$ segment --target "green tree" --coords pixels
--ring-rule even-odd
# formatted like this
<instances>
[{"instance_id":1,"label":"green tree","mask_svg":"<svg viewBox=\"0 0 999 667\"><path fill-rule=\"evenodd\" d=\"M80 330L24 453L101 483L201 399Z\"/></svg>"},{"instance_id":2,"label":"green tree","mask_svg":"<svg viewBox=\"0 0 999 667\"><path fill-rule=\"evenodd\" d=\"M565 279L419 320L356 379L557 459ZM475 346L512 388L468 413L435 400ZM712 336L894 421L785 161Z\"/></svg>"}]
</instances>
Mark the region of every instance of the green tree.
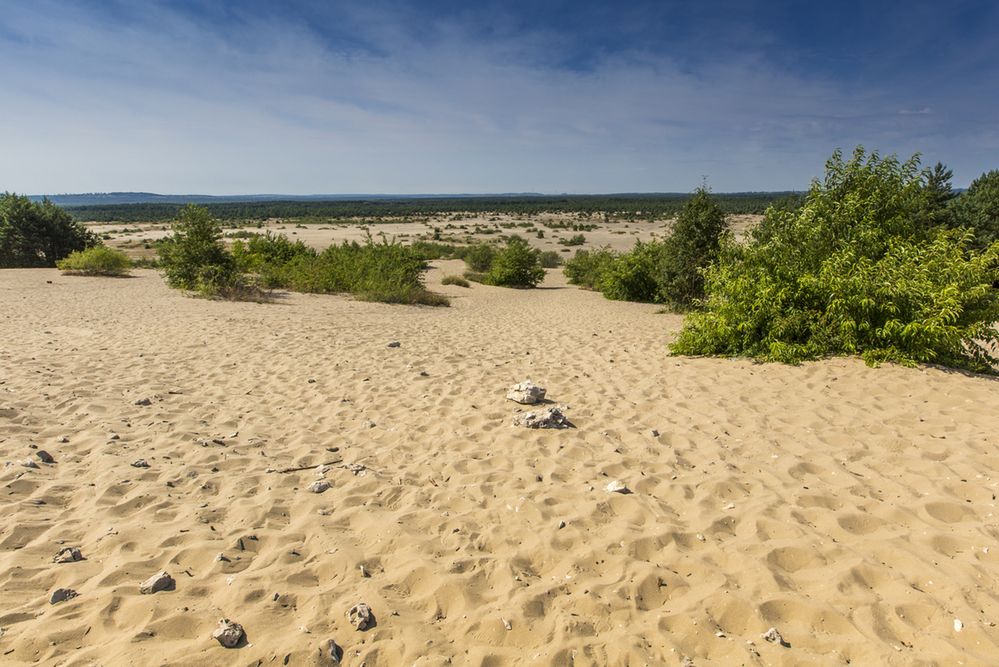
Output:
<instances>
[{"instance_id":1,"label":"green tree","mask_svg":"<svg viewBox=\"0 0 999 667\"><path fill-rule=\"evenodd\" d=\"M983 174L972 183L969 188L955 199L952 204L955 225L971 229L975 237L975 247L983 248L999 239L999 170L993 170Z\"/></svg>"},{"instance_id":2,"label":"green tree","mask_svg":"<svg viewBox=\"0 0 999 667\"><path fill-rule=\"evenodd\" d=\"M725 213L714 201L706 187L696 189L694 195L685 204L675 223L671 235L666 239L659 279L657 300L679 310L688 310L704 297L704 282L703 271L718 258L721 239L726 230Z\"/></svg>"},{"instance_id":3,"label":"green tree","mask_svg":"<svg viewBox=\"0 0 999 667\"><path fill-rule=\"evenodd\" d=\"M0 198L0 268L33 267L51 267L71 253L99 244L99 240L63 210L46 200L40 203L30 201L27 197L5 192Z\"/></svg>"},{"instance_id":4,"label":"green tree","mask_svg":"<svg viewBox=\"0 0 999 667\"><path fill-rule=\"evenodd\" d=\"M999 319L999 291L990 286L999 269L999 244L988 245L980 252L971 249L972 233L939 227L927 229L919 216L927 209L929 196L917 156L904 163L858 148L847 162L838 150L826 164L825 179L813 183L800 209L768 209L765 222L745 246L723 241L719 262L706 270L706 299L704 311L690 313L672 349L677 354L737 355L792 363L832 355L859 354L871 365L885 360L908 364L931 362L980 371L991 371L996 361L989 349L999 338L992 324Z\"/></svg>"},{"instance_id":5,"label":"green tree","mask_svg":"<svg viewBox=\"0 0 999 667\"><path fill-rule=\"evenodd\" d=\"M222 241L222 228L204 207L189 204L182 209L173 227L173 235L158 248L168 284L175 288L197 291L206 295L223 295L234 288L238 282L239 275L234 258L227 250Z\"/></svg>"}]
</instances>

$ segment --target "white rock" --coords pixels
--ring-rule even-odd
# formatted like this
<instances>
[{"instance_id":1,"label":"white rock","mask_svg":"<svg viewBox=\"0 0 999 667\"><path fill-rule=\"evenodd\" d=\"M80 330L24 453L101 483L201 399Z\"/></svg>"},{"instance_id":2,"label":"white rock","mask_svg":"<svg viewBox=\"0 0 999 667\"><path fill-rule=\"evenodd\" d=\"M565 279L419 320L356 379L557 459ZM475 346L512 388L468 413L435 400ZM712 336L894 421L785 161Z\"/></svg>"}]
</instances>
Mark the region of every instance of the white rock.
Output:
<instances>
[{"instance_id":1,"label":"white rock","mask_svg":"<svg viewBox=\"0 0 999 667\"><path fill-rule=\"evenodd\" d=\"M785 645L785 642L779 631L776 628L772 627L760 636L762 639L768 642L780 645Z\"/></svg>"},{"instance_id":2,"label":"white rock","mask_svg":"<svg viewBox=\"0 0 999 667\"><path fill-rule=\"evenodd\" d=\"M535 384L529 380L511 386L506 398L521 404L533 405L544 399L546 394L546 389Z\"/></svg>"},{"instance_id":3,"label":"white rock","mask_svg":"<svg viewBox=\"0 0 999 667\"><path fill-rule=\"evenodd\" d=\"M527 412L517 416L514 420L514 425L521 426L533 429L566 429L572 426L562 411L559 407L554 406L537 412Z\"/></svg>"},{"instance_id":4,"label":"white rock","mask_svg":"<svg viewBox=\"0 0 999 667\"><path fill-rule=\"evenodd\" d=\"M620 480L614 480L607 484L605 490L609 493L617 493L626 494L630 493L630 489L626 485L625 483Z\"/></svg>"},{"instance_id":5,"label":"white rock","mask_svg":"<svg viewBox=\"0 0 999 667\"><path fill-rule=\"evenodd\" d=\"M245 636L244 630L241 625L226 618L219 620L219 625L213 633L212 638L216 639L224 648L234 648L238 646Z\"/></svg>"},{"instance_id":6,"label":"white rock","mask_svg":"<svg viewBox=\"0 0 999 667\"><path fill-rule=\"evenodd\" d=\"M365 603L361 602L350 608L347 612L347 616L350 623L358 630L362 631L368 628L372 621L372 613L370 607Z\"/></svg>"},{"instance_id":7,"label":"white rock","mask_svg":"<svg viewBox=\"0 0 999 667\"><path fill-rule=\"evenodd\" d=\"M161 571L148 579L140 585L139 589L141 594L152 594L161 591L173 590L176 585L175 580L165 571Z\"/></svg>"},{"instance_id":8,"label":"white rock","mask_svg":"<svg viewBox=\"0 0 999 667\"><path fill-rule=\"evenodd\" d=\"M326 480L318 480L309 485L308 490L314 493L320 494L332 487Z\"/></svg>"},{"instance_id":9,"label":"white rock","mask_svg":"<svg viewBox=\"0 0 999 667\"><path fill-rule=\"evenodd\" d=\"M149 468L150 466L148 462L144 459L138 459L131 464L132 467L139 468Z\"/></svg>"},{"instance_id":10,"label":"white rock","mask_svg":"<svg viewBox=\"0 0 999 667\"><path fill-rule=\"evenodd\" d=\"M953 625L955 633L956 632L960 632L963 630L964 626L961 620L957 619L954 619Z\"/></svg>"},{"instance_id":11,"label":"white rock","mask_svg":"<svg viewBox=\"0 0 999 667\"><path fill-rule=\"evenodd\" d=\"M84 560L81 550L77 547L63 547L53 558L53 562L58 563L67 563L80 561Z\"/></svg>"}]
</instances>

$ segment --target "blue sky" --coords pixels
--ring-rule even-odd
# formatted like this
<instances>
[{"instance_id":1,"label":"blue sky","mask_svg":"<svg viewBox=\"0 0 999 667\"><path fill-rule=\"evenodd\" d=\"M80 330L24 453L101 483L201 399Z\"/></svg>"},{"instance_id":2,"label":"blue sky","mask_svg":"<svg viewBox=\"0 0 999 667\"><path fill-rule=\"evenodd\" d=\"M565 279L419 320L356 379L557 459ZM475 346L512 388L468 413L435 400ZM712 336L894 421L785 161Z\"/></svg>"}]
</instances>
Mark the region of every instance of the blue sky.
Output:
<instances>
[{"instance_id":1,"label":"blue sky","mask_svg":"<svg viewBox=\"0 0 999 667\"><path fill-rule=\"evenodd\" d=\"M11 0L0 14L0 190L35 193L141 190L168 193L381 193L690 191L706 178L715 191L802 189L818 174L832 150L858 145L904 157L920 151L926 164L941 160L953 168L958 187L999 164L999 4L990 0L834 2L781 1L701 2L487 2L370 0L365 2L183 0L173 2L97 0Z\"/></svg>"}]
</instances>

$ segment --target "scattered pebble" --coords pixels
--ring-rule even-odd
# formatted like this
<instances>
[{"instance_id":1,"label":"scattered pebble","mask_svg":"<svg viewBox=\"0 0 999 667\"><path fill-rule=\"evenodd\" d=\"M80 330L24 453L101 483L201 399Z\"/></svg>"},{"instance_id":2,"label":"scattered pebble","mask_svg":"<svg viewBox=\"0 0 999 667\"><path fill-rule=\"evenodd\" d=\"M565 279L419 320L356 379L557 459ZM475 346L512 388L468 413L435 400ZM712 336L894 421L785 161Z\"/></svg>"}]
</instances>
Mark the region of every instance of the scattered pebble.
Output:
<instances>
[{"instance_id":1,"label":"scattered pebble","mask_svg":"<svg viewBox=\"0 0 999 667\"><path fill-rule=\"evenodd\" d=\"M368 628L372 621L372 613L370 607L365 603L361 602L350 608L347 612L347 616L350 623L358 630L362 631Z\"/></svg>"},{"instance_id":2,"label":"scattered pebble","mask_svg":"<svg viewBox=\"0 0 999 667\"><path fill-rule=\"evenodd\" d=\"M175 580L165 571L161 571L148 579L140 585L139 590L141 594L152 594L161 591L175 590L176 584Z\"/></svg>"},{"instance_id":3,"label":"scattered pebble","mask_svg":"<svg viewBox=\"0 0 999 667\"><path fill-rule=\"evenodd\" d=\"M507 631L511 631L512 629L512 622L504 618L500 618L504 626Z\"/></svg>"},{"instance_id":4,"label":"scattered pebble","mask_svg":"<svg viewBox=\"0 0 999 667\"><path fill-rule=\"evenodd\" d=\"M52 594L50 598L50 604L53 605L77 597L78 593L74 589L58 588Z\"/></svg>"},{"instance_id":5,"label":"scattered pebble","mask_svg":"<svg viewBox=\"0 0 999 667\"><path fill-rule=\"evenodd\" d=\"M144 459L140 458L132 463L131 466L137 468L149 468L150 466L148 462Z\"/></svg>"},{"instance_id":6,"label":"scattered pebble","mask_svg":"<svg viewBox=\"0 0 999 667\"><path fill-rule=\"evenodd\" d=\"M964 625L962 621L958 619L954 619L953 626L955 632L960 632L964 629Z\"/></svg>"},{"instance_id":7,"label":"scattered pebble","mask_svg":"<svg viewBox=\"0 0 999 667\"><path fill-rule=\"evenodd\" d=\"M60 443L64 444L69 442L69 438L66 436L60 436L57 440L58 443Z\"/></svg>"},{"instance_id":8,"label":"scattered pebble","mask_svg":"<svg viewBox=\"0 0 999 667\"><path fill-rule=\"evenodd\" d=\"M33 460L29 458L30 459L25 459L21 462L21 466L32 469L38 469L39 465Z\"/></svg>"},{"instance_id":9,"label":"scattered pebble","mask_svg":"<svg viewBox=\"0 0 999 667\"><path fill-rule=\"evenodd\" d=\"M514 425L534 429L564 429L571 428L572 424L558 406L553 406L537 412L527 412L515 417L514 421Z\"/></svg>"},{"instance_id":10,"label":"scattered pebble","mask_svg":"<svg viewBox=\"0 0 999 667\"><path fill-rule=\"evenodd\" d=\"M325 480L316 480L306 488L313 493L319 494L324 492L328 490L332 486Z\"/></svg>"},{"instance_id":11,"label":"scattered pebble","mask_svg":"<svg viewBox=\"0 0 999 667\"><path fill-rule=\"evenodd\" d=\"M224 648L236 648L244 638L245 634L243 627L240 624L225 618L219 620L219 625L213 633L212 638L217 640Z\"/></svg>"},{"instance_id":12,"label":"scattered pebble","mask_svg":"<svg viewBox=\"0 0 999 667\"><path fill-rule=\"evenodd\" d=\"M388 343L387 347L390 348L399 348L402 344L398 341L393 341L389 343Z\"/></svg>"},{"instance_id":13,"label":"scattered pebble","mask_svg":"<svg viewBox=\"0 0 999 667\"><path fill-rule=\"evenodd\" d=\"M627 494L631 493L630 489L626 485L625 483L620 480L614 480L607 484L605 490L609 493L614 493Z\"/></svg>"},{"instance_id":14,"label":"scattered pebble","mask_svg":"<svg viewBox=\"0 0 999 667\"><path fill-rule=\"evenodd\" d=\"M80 549L77 547L63 547L53 558L53 562L58 563L67 563L85 560Z\"/></svg>"},{"instance_id":15,"label":"scattered pebble","mask_svg":"<svg viewBox=\"0 0 999 667\"><path fill-rule=\"evenodd\" d=\"M362 464L350 463L342 466L342 468L351 472L356 476L362 476L368 468Z\"/></svg>"},{"instance_id":16,"label":"scattered pebble","mask_svg":"<svg viewBox=\"0 0 999 667\"><path fill-rule=\"evenodd\" d=\"M562 529L565 528L566 524L567 523L563 520L560 520L558 524L558 529Z\"/></svg>"},{"instance_id":17,"label":"scattered pebble","mask_svg":"<svg viewBox=\"0 0 999 667\"><path fill-rule=\"evenodd\" d=\"M760 636L765 641L783 646L787 646L787 644L779 631L776 628L772 627Z\"/></svg>"},{"instance_id":18,"label":"scattered pebble","mask_svg":"<svg viewBox=\"0 0 999 667\"><path fill-rule=\"evenodd\" d=\"M656 429L652 429L650 432L651 437L656 438L660 436L660 432Z\"/></svg>"},{"instance_id":19,"label":"scattered pebble","mask_svg":"<svg viewBox=\"0 0 999 667\"><path fill-rule=\"evenodd\" d=\"M136 400L133 405L140 406L149 406L153 403L150 398L147 397Z\"/></svg>"},{"instance_id":20,"label":"scattered pebble","mask_svg":"<svg viewBox=\"0 0 999 667\"><path fill-rule=\"evenodd\" d=\"M324 644L320 646L319 650L321 659L327 660L332 664L339 665L343 654L341 647L339 647L333 639L329 639Z\"/></svg>"},{"instance_id":21,"label":"scattered pebble","mask_svg":"<svg viewBox=\"0 0 999 667\"><path fill-rule=\"evenodd\" d=\"M44 450L38 450L35 454L38 459L44 463L49 464L55 463L55 461L51 454Z\"/></svg>"},{"instance_id":22,"label":"scattered pebble","mask_svg":"<svg viewBox=\"0 0 999 667\"><path fill-rule=\"evenodd\" d=\"M215 560L217 562L231 562L231 560L222 552L220 552L216 555Z\"/></svg>"}]
</instances>

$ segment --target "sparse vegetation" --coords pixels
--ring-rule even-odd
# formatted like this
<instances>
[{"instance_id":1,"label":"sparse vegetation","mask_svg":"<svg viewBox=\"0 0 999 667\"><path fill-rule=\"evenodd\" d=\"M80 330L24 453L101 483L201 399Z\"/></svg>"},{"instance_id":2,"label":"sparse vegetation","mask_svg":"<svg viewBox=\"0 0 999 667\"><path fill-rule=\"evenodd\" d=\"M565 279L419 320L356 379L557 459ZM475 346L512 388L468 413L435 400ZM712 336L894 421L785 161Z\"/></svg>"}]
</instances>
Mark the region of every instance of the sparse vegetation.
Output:
<instances>
[{"instance_id":1,"label":"sparse vegetation","mask_svg":"<svg viewBox=\"0 0 999 667\"><path fill-rule=\"evenodd\" d=\"M496 286L524 288L534 287L544 279L545 271L540 264L539 251L531 248L527 242L518 237L511 237L504 248L497 252L483 280L488 284Z\"/></svg>"},{"instance_id":2,"label":"sparse vegetation","mask_svg":"<svg viewBox=\"0 0 999 667\"><path fill-rule=\"evenodd\" d=\"M233 298L243 292L240 273L233 256L228 252L223 243L221 226L203 206L187 205L181 212L173 228L173 235L158 247L160 259L168 284L172 287L191 291L207 297Z\"/></svg>"},{"instance_id":3,"label":"sparse vegetation","mask_svg":"<svg viewBox=\"0 0 999 667\"><path fill-rule=\"evenodd\" d=\"M73 252L61 260L57 261L57 266L63 273L97 276L107 276L118 277L128 275L132 264L127 255L119 250L101 245Z\"/></svg>"},{"instance_id":4,"label":"sparse vegetation","mask_svg":"<svg viewBox=\"0 0 999 667\"><path fill-rule=\"evenodd\" d=\"M461 276L455 275L447 275L442 280L442 285L453 285L466 288L470 287L470 284L468 280Z\"/></svg>"},{"instance_id":5,"label":"sparse vegetation","mask_svg":"<svg viewBox=\"0 0 999 667\"><path fill-rule=\"evenodd\" d=\"M999 244L993 243L975 250L975 232L923 225L932 197L916 157L904 163L857 149L848 161L837 151L826 164L825 179L814 182L800 208L770 209L745 246L724 241L719 262L706 271L706 308L690 315L672 349L677 354L735 355L792 363L834 355L859 354L871 365L888 360L904 364L935 363L977 371L993 371L996 360L988 348L999 340L994 324L999 318L999 291L991 287L999 272Z\"/></svg>"}]
</instances>

